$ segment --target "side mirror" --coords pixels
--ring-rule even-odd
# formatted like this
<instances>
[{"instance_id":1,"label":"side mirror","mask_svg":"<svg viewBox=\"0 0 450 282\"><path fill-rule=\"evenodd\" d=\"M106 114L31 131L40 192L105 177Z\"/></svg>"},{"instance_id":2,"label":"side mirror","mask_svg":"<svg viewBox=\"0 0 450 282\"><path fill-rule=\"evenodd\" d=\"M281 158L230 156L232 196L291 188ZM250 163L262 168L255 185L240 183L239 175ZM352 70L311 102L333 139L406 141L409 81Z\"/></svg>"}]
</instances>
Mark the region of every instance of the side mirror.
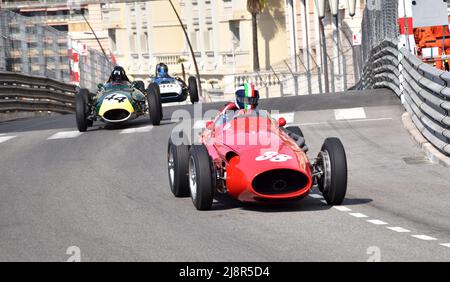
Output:
<instances>
[{"instance_id":1,"label":"side mirror","mask_svg":"<svg viewBox=\"0 0 450 282\"><path fill-rule=\"evenodd\" d=\"M98 90L102 90L104 87L104 85L100 83L98 84L97 85Z\"/></svg>"},{"instance_id":2,"label":"side mirror","mask_svg":"<svg viewBox=\"0 0 450 282\"><path fill-rule=\"evenodd\" d=\"M278 119L278 123L279 127L284 127L286 125L286 121L285 118L281 117Z\"/></svg>"},{"instance_id":3,"label":"side mirror","mask_svg":"<svg viewBox=\"0 0 450 282\"><path fill-rule=\"evenodd\" d=\"M214 122L211 120L210 120L206 122L205 127L210 130L212 130L214 125Z\"/></svg>"}]
</instances>

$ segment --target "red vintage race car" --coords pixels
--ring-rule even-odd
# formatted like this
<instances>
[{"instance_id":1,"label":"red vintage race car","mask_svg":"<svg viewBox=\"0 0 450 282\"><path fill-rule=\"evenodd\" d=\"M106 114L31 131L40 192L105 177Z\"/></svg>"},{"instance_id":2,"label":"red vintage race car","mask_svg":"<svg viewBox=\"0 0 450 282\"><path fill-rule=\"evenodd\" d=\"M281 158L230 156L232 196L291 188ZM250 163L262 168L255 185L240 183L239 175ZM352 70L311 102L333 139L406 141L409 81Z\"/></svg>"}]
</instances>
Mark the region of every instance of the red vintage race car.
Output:
<instances>
[{"instance_id":1,"label":"red vintage race car","mask_svg":"<svg viewBox=\"0 0 450 282\"><path fill-rule=\"evenodd\" d=\"M329 205L340 205L345 197L347 185L347 165L344 147L338 138L327 138L314 161L310 162L306 154L307 148L304 144L303 134L298 126L284 127L286 122L282 117L278 120L273 119L267 111L255 110L239 110L230 117L224 111L213 120L206 123L206 127L200 135L198 144L189 145L187 139L179 132L171 136L168 143L168 168L171 191L177 197L191 196L193 203L198 210L206 210L211 209L215 193L227 194L233 198L243 202L279 202L283 200L293 200L300 199L307 195L313 186L317 185ZM178 138L175 143L174 135Z\"/></svg>"}]
</instances>

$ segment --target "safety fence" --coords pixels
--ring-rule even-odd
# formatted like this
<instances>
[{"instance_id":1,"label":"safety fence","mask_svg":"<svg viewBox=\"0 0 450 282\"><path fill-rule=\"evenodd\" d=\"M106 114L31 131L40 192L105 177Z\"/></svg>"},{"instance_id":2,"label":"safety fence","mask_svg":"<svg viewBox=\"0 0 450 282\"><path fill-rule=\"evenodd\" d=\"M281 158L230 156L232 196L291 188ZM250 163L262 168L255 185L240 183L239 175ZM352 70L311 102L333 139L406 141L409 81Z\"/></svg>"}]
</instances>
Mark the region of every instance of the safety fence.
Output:
<instances>
[{"instance_id":1,"label":"safety fence","mask_svg":"<svg viewBox=\"0 0 450 282\"><path fill-rule=\"evenodd\" d=\"M352 86L358 81L362 66L360 63L361 53L361 46L353 46L353 32L349 25L349 19L346 15L346 10L340 10L338 19L334 17L328 12L322 22L321 32L319 32L312 27L309 28L310 38L306 46L301 47L295 56L288 57L285 59L266 66L264 70L257 72L242 73L233 75L234 84L230 88L234 87L246 81L254 83L266 97L274 97L311 94L340 92L345 91ZM225 93L227 93L227 88L225 85ZM226 77L223 81L227 81Z\"/></svg>"},{"instance_id":2,"label":"safety fence","mask_svg":"<svg viewBox=\"0 0 450 282\"><path fill-rule=\"evenodd\" d=\"M100 52L91 48L80 50L82 45L70 38L66 32L62 32L46 25L36 24L35 20L31 17L25 17L7 10L0 10L0 71L13 72L26 75L51 78L62 82L78 84L80 87L89 89L95 92L97 83L104 82L107 78L112 68L111 61Z\"/></svg>"},{"instance_id":3,"label":"safety fence","mask_svg":"<svg viewBox=\"0 0 450 282\"><path fill-rule=\"evenodd\" d=\"M76 91L76 87L50 78L33 76L9 72L0 72L0 113L31 112L52 112L65 114L66 113L73 113L75 109L74 99Z\"/></svg>"},{"instance_id":4,"label":"safety fence","mask_svg":"<svg viewBox=\"0 0 450 282\"><path fill-rule=\"evenodd\" d=\"M404 47L398 49L398 42L395 40L387 40L382 42L369 52L363 71L361 79L355 88L361 90L372 88L391 88L401 99L402 103L412 119L415 125L425 138L443 153L450 157L450 73L438 69L423 62Z\"/></svg>"}]
</instances>

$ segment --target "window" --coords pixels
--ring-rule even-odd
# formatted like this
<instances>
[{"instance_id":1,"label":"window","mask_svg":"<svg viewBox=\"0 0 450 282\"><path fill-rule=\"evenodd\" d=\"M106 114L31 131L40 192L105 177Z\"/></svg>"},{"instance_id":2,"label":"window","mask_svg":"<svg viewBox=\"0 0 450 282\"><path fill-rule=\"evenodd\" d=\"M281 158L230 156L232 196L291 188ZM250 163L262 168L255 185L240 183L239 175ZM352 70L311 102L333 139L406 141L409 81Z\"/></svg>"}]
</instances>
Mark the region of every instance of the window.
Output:
<instances>
[{"instance_id":1,"label":"window","mask_svg":"<svg viewBox=\"0 0 450 282\"><path fill-rule=\"evenodd\" d=\"M232 34L232 40L233 44L235 47L239 47L240 45L240 21L234 20L230 21L229 20L229 25L230 31Z\"/></svg>"},{"instance_id":2,"label":"window","mask_svg":"<svg viewBox=\"0 0 450 282\"><path fill-rule=\"evenodd\" d=\"M114 29L108 29L108 36L110 39L110 43L111 49L114 53L117 49L116 34L116 30Z\"/></svg>"},{"instance_id":3,"label":"window","mask_svg":"<svg viewBox=\"0 0 450 282\"><path fill-rule=\"evenodd\" d=\"M208 51L213 50L213 30L212 28L208 28L204 33L204 41L205 51Z\"/></svg>"},{"instance_id":4,"label":"window","mask_svg":"<svg viewBox=\"0 0 450 282\"><path fill-rule=\"evenodd\" d=\"M199 29L197 28L195 28L193 32L191 32L190 40L194 51L197 51L200 45L201 45L199 41L200 39L198 35L199 35Z\"/></svg>"},{"instance_id":5,"label":"window","mask_svg":"<svg viewBox=\"0 0 450 282\"><path fill-rule=\"evenodd\" d=\"M149 52L148 47L148 34L147 32L143 32L141 35L141 50L143 54L144 52L144 54Z\"/></svg>"},{"instance_id":6,"label":"window","mask_svg":"<svg viewBox=\"0 0 450 282\"><path fill-rule=\"evenodd\" d=\"M138 33L134 32L130 35L130 52L133 53L137 53L136 46L137 48L137 34Z\"/></svg>"}]
</instances>

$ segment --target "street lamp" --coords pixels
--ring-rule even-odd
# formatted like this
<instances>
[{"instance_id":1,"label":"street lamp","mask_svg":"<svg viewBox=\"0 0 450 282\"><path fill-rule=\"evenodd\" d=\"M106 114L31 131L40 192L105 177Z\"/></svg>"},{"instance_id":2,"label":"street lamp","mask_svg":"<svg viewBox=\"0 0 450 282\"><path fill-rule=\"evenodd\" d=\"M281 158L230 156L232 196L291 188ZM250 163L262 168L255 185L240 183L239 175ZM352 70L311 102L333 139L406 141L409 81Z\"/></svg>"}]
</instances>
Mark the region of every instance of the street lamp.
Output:
<instances>
[{"instance_id":1,"label":"street lamp","mask_svg":"<svg viewBox=\"0 0 450 282\"><path fill-rule=\"evenodd\" d=\"M171 0L169 0L169 1L176 16L184 33L185 37L189 47L190 51L194 64L196 72L196 74L198 82L198 90L200 94L201 97L203 97L202 92L202 88L201 84L200 75L197 63L193 49L189 37L182 21L176 9Z\"/></svg>"},{"instance_id":2,"label":"street lamp","mask_svg":"<svg viewBox=\"0 0 450 282\"><path fill-rule=\"evenodd\" d=\"M81 15L88 26L89 27L97 42L106 60L109 62L109 58L106 53L97 35L92 27L90 23L82 12L81 9L78 13L77 10L74 10L75 13Z\"/></svg>"}]
</instances>

